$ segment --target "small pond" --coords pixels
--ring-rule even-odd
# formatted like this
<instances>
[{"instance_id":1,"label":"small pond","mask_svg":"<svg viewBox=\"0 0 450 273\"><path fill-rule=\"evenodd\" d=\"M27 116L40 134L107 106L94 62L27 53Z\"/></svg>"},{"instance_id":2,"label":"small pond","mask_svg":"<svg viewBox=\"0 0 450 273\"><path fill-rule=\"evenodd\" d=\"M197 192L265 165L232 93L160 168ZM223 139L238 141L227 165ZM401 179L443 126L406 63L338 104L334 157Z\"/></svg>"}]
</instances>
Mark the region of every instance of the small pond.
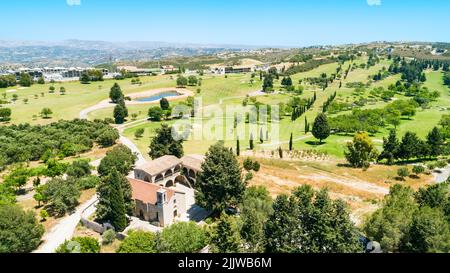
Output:
<instances>
[{"instance_id":1,"label":"small pond","mask_svg":"<svg viewBox=\"0 0 450 273\"><path fill-rule=\"evenodd\" d=\"M163 98L180 96L180 94L178 92L174 91L166 91L168 92L164 92L157 94L153 95L149 97L137 98L136 101L143 102L149 102L158 101Z\"/></svg>"}]
</instances>

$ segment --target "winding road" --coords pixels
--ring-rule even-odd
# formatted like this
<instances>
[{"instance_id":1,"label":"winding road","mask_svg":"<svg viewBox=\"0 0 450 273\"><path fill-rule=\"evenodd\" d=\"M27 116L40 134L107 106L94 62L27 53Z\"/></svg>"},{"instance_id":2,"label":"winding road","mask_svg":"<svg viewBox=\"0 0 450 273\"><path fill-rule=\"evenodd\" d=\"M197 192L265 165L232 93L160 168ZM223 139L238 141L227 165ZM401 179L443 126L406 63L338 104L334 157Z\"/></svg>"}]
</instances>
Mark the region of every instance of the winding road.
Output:
<instances>
[{"instance_id":1,"label":"winding road","mask_svg":"<svg viewBox=\"0 0 450 273\"><path fill-rule=\"evenodd\" d=\"M91 199L77 207L75 212L62 218L53 228L45 233L43 237L43 242L37 250L33 251L33 253L54 253L59 245L63 244L66 240L70 240L72 238L77 226L80 221L82 216L87 218L95 213L95 203L98 202L98 198L96 194ZM120 135L119 142L128 147L131 151L137 155L137 159L136 166L140 166L146 162L145 158L134 143L121 134L126 126L122 126L118 128ZM85 109L80 112L80 119L87 119L89 113L96 110L112 106L108 101L104 101L96 105ZM91 162L91 166L97 167L100 163L101 159Z\"/></svg>"}]
</instances>

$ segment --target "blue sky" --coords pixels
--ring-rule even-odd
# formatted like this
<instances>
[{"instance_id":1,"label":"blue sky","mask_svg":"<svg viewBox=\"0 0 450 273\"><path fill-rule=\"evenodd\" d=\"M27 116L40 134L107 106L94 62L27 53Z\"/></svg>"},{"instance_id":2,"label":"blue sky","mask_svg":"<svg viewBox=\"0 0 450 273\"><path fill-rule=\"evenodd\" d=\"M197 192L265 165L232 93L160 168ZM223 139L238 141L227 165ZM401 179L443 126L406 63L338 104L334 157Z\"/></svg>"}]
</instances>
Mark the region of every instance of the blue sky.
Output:
<instances>
[{"instance_id":1,"label":"blue sky","mask_svg":"<svg viewBox=\"0 0 450 273\"><path fill-rule=\"evenodd\" d=\"M442 0L278 0L117 0L0 0L0 8L3 25L0 29L0 40L48 40L53 41L71 39L116 41L159 41L191 43L296 46L351 43L380 40L437 41L450 42L450 22L448 18L450 10L450 1Z\"/></svg>"}]
</instances>

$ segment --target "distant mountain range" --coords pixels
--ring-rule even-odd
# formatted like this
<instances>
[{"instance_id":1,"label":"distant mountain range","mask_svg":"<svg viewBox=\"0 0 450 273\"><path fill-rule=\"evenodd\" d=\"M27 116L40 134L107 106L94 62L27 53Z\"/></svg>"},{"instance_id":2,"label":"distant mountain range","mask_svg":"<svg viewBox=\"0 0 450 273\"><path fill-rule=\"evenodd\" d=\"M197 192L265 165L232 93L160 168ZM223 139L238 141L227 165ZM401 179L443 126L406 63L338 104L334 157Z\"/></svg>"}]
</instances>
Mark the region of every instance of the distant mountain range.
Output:
<instances>
[{"instance_id":1,"label":"distant mountain range","mask_svg":"<svg viewBox=\"0 0 450 273\"><path fill-rule=\"evenodd\" d=\"M236 51L236 52L262 48L265 46L227 45L211 45L174 43L164 42L144 42L140 41L130 42L116 42L94 41L72 40L66 40L57 42L39 41L0 41L0 65L4 66L15 65L42 66L89 66L112 61L117 61L126 60L130 61L137 60L152 60L174 56L189 56L215 54L223 52Z\"/></svg>"}]
</instances>

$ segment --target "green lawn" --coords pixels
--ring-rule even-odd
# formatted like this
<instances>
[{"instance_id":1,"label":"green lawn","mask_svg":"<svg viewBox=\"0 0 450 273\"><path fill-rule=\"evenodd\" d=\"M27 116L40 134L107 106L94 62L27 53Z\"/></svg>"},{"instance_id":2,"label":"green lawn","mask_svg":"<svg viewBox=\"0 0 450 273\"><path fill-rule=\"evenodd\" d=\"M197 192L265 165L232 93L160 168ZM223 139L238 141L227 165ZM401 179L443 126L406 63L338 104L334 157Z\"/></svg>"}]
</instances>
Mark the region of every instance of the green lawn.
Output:
<instances>
[{"instance_id":1,"label":"green lawn","mask_svg":"<svg viewBox=\"0 0 450 273\"><path fill-rule=\"evenodd\" d=\"M13 94L17 94L19 99L15 102L4 106L12 109L12 119L11 123L22 123L27 122L35 124L42 124L61 119L71 119L78 118L81 110L94 105L103 100L108 98L110 89L114 82L118 82L125 94L134 93L156 88L169 87L175 86L175 81L166 76L159 76L155 77L141 77L142 85L132 85L130 80L115 81L113 80L106 80L102 82L97 82L89 84L82 84L78 82L74 82L58 83L54 84L56 90L54 94L49 93L49 88L52 84L45 84L43 85L35 84L28 88L13 87L0 89L0 98L4 99L2 93L6 93L7 99L12 99ZM44 120L39 117L39 112L45 107L51 108L53 112L52 119ZM60 95L59 90L62 85L66 90L66 95ZM28 99L27 104L22 100ZM7 92L11 90L16 90L16 92ZM36 114L36 118L32 117ZM106 115L111 117L111 114Z\"/></svg>"},{"instance_id":2,"label":"green lawn","mask_svg":"<svg viewBox=\"0 0 450 273\"><path fill-rule=\"evenodd\" d=\"M75 82L60 84L55 84L56 94L49 94L48 89L50 85L35 85L26 89L12 88L0 89L0 94L6 90L17 89L16 93L7 93L8 99L14 94L20 95L18 100L15 104L7 106L13 109L13 119L11 123L29 122L34 123L45 123L53 120L77 118L81 110L108 98L109 89L115 81L107 81L85 85ZM344 87L347 82L367 82L369 78L383 68L389 67L390 61L382 59L379 64L367 69L358 68L350 72L348 78L342 81L344 86L339 89L339 81L335 81L324 92L308 85L301 98L311 98L316 91L317 100L313 108L295 122L291 122L290 117L284 117L279 123L281 143L277 143L271 146L259 146L259 128L250 130L248 124L244 125L246 136L240 137L242 150L246 149L248 145L250 132L254 135L256 148L268 150L275 149L280 146L287 149L290 134L293 133L295 141L293 146L297 149L311 149L327 153L338 158L343 158L345 144L352 139L352 136L331 135L322 145L315 145L315 139L310 135L304 135L304 124L305 116L311 124L321 110L321 106L333 92L337 92L339 100L352 102L358 98L352 89ZM252 81L251 74L227 75L207 75L202 77L202 86L188 88L196 93L196 97L201 97L203 106L212 105L218 105L223 109L230 105L241 105L243 100L248 93L260 90L261 82L258 75ZM416 132L420 137L424 137L433 127L437 125L442 115L449 113L450 101L450 90L442 83L442 72L428 71L425 85L432 90L438 90L441 94L439 100L433 103L429 109L419 109L416 115L410 120L402 120L397 132L401 136L408 131ZM124 134L135 142L139 148L145 155L148 151L148 147L155 130L160 126L161 122L143 121L133 125L125 130ZM155 77L141 77L142 86L131 85L130 80L118 81L125 94L134 93L151 89L175 86L175 76L157 76ZM294 84L306 77L317 77L324 73L330 75L336 71L337 63L323 65L310 71L293 75ZM184 145L186 153L204 153L215 140L187 140ZM283 93L256 97L259 102L273 105L282 102L286 103L294 95ZM148 109L152 104L132 105L128 106L130 115L136 112L138 120L146 118ZM367 97L371 88L380 86L385 88L400 79L399 74L374 83L363 96ZM112 107L95 111L89 114L89 119L112 117ZM33 115L37 115L43 107L50 107L54 113L51 120L44 120L39 117L33 120ZM384 128L372 138L377 146L381 148L382 138L387 135L390 128ZM367 105L363 108L380 108L386 106L386 102L379 100L374 104ZM134 139L134 132L140 128L145 128L145 135L140 139ZM227 137L234 136L235 132L231 129L218 138L227 139ZM63 96L58 92L60 86L64 86L68 93ZM230 147L235 147L235 140L229 140L225 143ZM354 61L358 63L367 62L365 57ZM396 95L396 99L405 99L404 95ZM30 99L26 105L23 101L24 97ZM345 70L350 63L346 62L343 66ZM274 85L279 87L279 79ZM39 98L34 98L35 93ZM172 105L179 103L174 101ZM43 91L44 97L40 96ZM128 122L132 121L130 117Z\"/></svg>"}]
</instances>

